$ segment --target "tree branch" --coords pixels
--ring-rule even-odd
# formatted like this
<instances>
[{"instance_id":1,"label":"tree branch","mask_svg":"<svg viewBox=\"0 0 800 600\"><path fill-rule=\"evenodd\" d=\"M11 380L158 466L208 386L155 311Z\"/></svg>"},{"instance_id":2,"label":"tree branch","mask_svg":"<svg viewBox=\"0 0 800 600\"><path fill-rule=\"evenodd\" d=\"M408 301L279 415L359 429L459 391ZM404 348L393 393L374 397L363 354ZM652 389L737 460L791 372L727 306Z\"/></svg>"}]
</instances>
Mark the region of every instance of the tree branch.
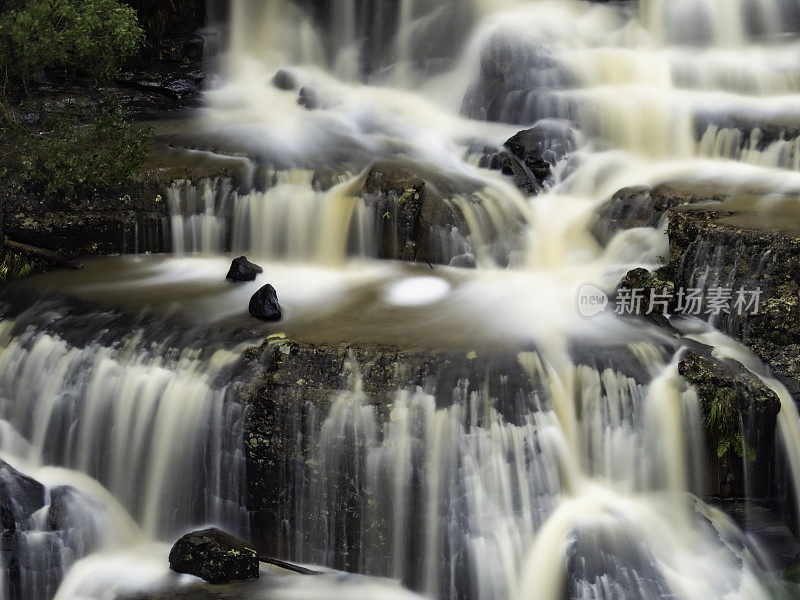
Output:
<instances>
[{"instance_id":1,"label":"tree branch","mask_svg":"<svg viewBox=\"0 0 800 600\"><path fill-rule=\"evenodd\" d=\"M83 265L49 250L44 249L10 240L6 240L6 248L32 257L44 259L57 264L73 269L82 269Z\"/></svg>"}]
</instances>

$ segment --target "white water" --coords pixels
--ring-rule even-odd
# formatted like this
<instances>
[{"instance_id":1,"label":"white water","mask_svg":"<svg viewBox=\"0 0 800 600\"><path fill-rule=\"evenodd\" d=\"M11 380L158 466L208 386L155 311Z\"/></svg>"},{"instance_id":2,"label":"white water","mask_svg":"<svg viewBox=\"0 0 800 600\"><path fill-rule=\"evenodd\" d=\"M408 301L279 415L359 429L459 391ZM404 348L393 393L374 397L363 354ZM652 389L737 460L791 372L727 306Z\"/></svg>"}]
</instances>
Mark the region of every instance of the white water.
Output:
<instances>
[{"instance_id":1,"label":"white water","mask_svg":"<svg viewBox=\"0 0 800 600\"><path fill-rule=\"evenodd\" d=\"M621 323L608 314L585 320L574 309L578 286L591 282L608 291L633 266L654 267L668 250L663 230L639 229L622 232L603 249L587 231L593 209L621 187L678 178L761 186L779 193L800 189L797 131L800 76L797 0L646 0L617 7L570 0L403 0L393 21L368 2L342 1L327 24L287 0L233 0L229 46L220 83L208 93L200 124L224 151L250 157L248 189L238 192L226 181L178 183L169 190L174 260L112 262L113 282L101 265L57 287L88 300L100 297L134 315L144 308L220 328L244 323L246 299L267 280L276 286L286 315L282 328L318 337L465 349L479 361L484 347L500 348L517 356L533 388L517 398L513 418L501 411L487 379L484 389L452 381L443 406L436 378L426 387L394 390L384 415L360 386L359 365L350 362L350 384L332 394L325 412L300 432L315 451L294 474L301 480L320 472L321 480L292 497L296 535L283 550L286 558L394 578L431 598L557 600L567 589L571 598L767 599L771 592L756 555L729 518L694 498L704 494L703 426L695 394L677 374L672 345L661 334ZM0 449L35 478L49 465L61 465L70 484L112 507L113 529L127 529L133 518L147 540L168 542L185 529L211 521L246 536L239 405L230 399L237 346L196 343L169 328L108 334L103 311L92 315L88 337L71 341L65 316L54 311L54 332L43 318L11 335L12 322L4 321L0 352ZM373 160L390 157L426 164L445 179L470 188L445 195L463 225L436 232L437 263L471 254L479 271L380 264L376 247L380 218L359 196L364 174ZM476 167L474 147L494 146L540 119L567 119L578 145L554 165L545 191L530 200L496 173ZM165 546L140 545L137 533L122 552L93 555L71 571L57 598L99 598L108 589L186 584L164 573ZM284 587L286 597L405 597L407 593L384 582L345 585L327 580ZM778 422L798 486L800 482L800 419L786 390L767 378L784 404ZM226 250L258 259L266 269L257 282L232 289L223 280ZM269 81L284 66L318 98L314 111L298 105L296 91L277 90ZM454 14L468 24L455 51L426 44L454 34ZM577 364L567 350L573 342L587 344L593 359ZM348 506L341 491L356 480L359 502ZM313 176L335 170L330 190ZM85 480L86 474L103 484L114 500ZM358 532L348 531L353 509L359 514ZM363 65L363 47L374 60Z\"/></svg>"}]
</instances>

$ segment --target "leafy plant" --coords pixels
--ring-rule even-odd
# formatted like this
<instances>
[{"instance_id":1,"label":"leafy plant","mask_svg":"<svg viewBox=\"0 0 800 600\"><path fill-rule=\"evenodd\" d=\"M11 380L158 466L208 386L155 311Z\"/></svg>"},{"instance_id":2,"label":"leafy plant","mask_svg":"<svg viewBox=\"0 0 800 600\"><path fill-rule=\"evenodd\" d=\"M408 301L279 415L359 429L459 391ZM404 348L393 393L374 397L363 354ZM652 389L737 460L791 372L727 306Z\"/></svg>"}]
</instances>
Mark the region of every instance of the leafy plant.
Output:
<instances>
[{"instance_id":1,"label":"leafy plant","mask_svg":"<svg viewBox=\"0 0 800 600\"><path fill-rule=\"evenodd\" d=\"M33 273L35 265L22 256L12 252L6 252L4 259L0 264L0 284L8 283L14 280L23 278Z\"/></svg>"},{"instance_id":2,"label":"leafy plant","mask_svg":"<svg viewBox=\"0 0 800 600\"><path fill-rule=\"evenodd\" d=\"M4 79L11 84L25 85L31 75L46 70L62 71L67 77L81 73L98 80L109 79L117 72L124 60L138 52L143 42L143 32L139 26L135 9L116 0L26 0L10 2L0 14L0 71L5 73Z\"/></svg>"},{"instance_id":3,"label":"leafy plant","mask_svg":"<svg viewBox=\"0 0 800 600\"><path fill-rule=\"evenodd\" d=\"M735 479L734 475L729 471L728 460L731 452L749 462L754 462L757 457L757 451L749 445L739 431L735 410L736 394L732 388L719 388L709 404L706 424L709 431L716 433L718 440L716 450L717 458L721 460L723 472L727 473L726 483L732 483Z\"/></svg>"},{"instance_id":4,"label":"leafy plant","mask_svg":"<svg viewBox=\"0 0 800 600\"><path fill-rule=\"evenodd\" d=\"M13 180L18 184L39 189L47 194L71 198L109 188L140 169L145 161L150 130L138 128L130 121L125 110L113 104L96 109L86 123L68 113L50 116L43 124L41 132L31 132L21 129L8 132L8 146L14 150L3 157L0 174Z\"/></svg>"}]
</instances>

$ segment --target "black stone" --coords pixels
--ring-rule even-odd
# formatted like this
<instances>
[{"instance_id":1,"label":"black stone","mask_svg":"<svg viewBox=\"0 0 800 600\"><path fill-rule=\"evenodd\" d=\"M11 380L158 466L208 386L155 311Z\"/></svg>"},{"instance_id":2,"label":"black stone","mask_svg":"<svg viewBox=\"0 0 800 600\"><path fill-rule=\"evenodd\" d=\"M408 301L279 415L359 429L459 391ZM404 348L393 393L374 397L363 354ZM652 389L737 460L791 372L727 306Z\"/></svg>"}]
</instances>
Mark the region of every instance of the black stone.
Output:
<instances>
[{"instance_id":1,"label":"black stone","mask_svg":"<svg viewBox=\"0 0 800 600\"><path fill-rule=\"evenodd\" d=\"M252 316L263 321L279 321L282 316L281 308L279 304L276 291L272 285L268 284L257 291L252 297L249 304L249 311Z\"/></svg>"},{"instance_id":2,"label":"black stone","mask_svg":"<svg viewBox=\"0 0 800 600\"><path fill-rule=\"evenodd\" d=\"M180 538L174 545L169 556L170 567L173 571L197 576L212 584L219 584L259 578L259 560L257 552L250 544L239 538L215 528L210 528L189 533Z\"/></svg>"},{"instance_id":3,"label":"black stone","mask_svg":"<svg viewBox=\"0 0 800 600\"><path fill-rule=\"evenodd\" d=\"M299 104L309 110L313 110L320 107L320 101L318 92L315 89L307 87L303 87L299 90L298 103Z\"/></svg>"},{"instance_id":4,"label":"black stone","mask_svg":"<svg viewBox=\"0 0 800 600\"><path fill-rule=\"evenodd\" d=\"M294 74L284 69L279 69L274 76L271 83L277 88L283 90L293 90L297 89L297 80Z\"/></svg>"},{"instance_id":5,"label":"black stone","mask_svg":"<svg viewBox=\"0 0 800 600\"><path fill-rule=\"evenodd\" d=\"M263 273L263 268L247 260L247 259L244 255L233 260L226 276L226 279L236 282L240 282L255 281L257 274Z\"/></svg>"}]
</instances>

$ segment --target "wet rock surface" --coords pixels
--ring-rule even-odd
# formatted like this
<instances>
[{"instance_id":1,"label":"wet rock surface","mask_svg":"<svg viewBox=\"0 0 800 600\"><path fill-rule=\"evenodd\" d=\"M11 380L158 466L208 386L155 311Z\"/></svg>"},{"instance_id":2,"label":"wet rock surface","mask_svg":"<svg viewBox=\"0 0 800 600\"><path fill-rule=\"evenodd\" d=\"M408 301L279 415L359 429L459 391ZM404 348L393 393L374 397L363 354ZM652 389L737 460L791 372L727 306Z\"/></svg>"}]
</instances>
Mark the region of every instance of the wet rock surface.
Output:
<instances>
[{"instance_id":1,"label":"wet rock surface","mask_svg":"<svg viewBox=\"0 0 800 600\"><path fill-rule=\"evenodd\" d=\"M592 220L591 231L601 244L606 244L618 231L639 227L657 227L669 209L680 205L704 202L721 202L729 197L730 191L713 184L675 182L661 184L653 187L643 186L634 186L621 189L598 208Z\"/></svg>"},{"instance_id":2,"label":"wet rock surface","mask_svg":"<svg viewBox=\"0 0 800 600\"><path fill-rule=\"evenodd\" d=\"M0 597L14 599L53 598L64 575L73 563L96 550L101 533L98 524L102 521L104 508L72 487L60 486L47 490L41 483L0 461ZM49 506L44 503L49 499Z\"/></svg>"},{"instance_id":3,"label":"wet rock surface","mask_svg":"<svg viewBox=\"0 0 800 600\"><path fill-rule=\"evenodd\" d=\"M25 475L4 462L0 460L0 523L5 530L15 531L19 524L27 520L35 512L44 506L45 496L45 490L43 485L37 481Z\"/></svg>"},{"instance_id":4,"label":"wet rock surface","mask_svg":"<svg viewBox=\"0 0 800 600\"><path fill-rule=\"evenodd\" d=\"M730 307L715 314L707 313L705 305L699 317L712 320L715 326L751 348L796 397L800 389L800 243L800 215L796 207L797 197L789 193L775 196L757 188L741 188L721 183L673 182L649 188L641 187L621 190L597 211L592 230L599 241L607 241L617 231L631 227L653 226L666 217L670 249L668 264L652 273L639 268L629 273L619 287L643 289L647 298L650 288L700 289L707 298L710 290L723 289L733 296L739 291L756 293L747 296L750 306L736 310L732 300Z\"/></svg>"},{"instance_id":5,"label":"wet rock surface","mask_svg":"<svg viewBox=\"0 0 800 600\"><path fill-rule=\"evenodd\" d=\"M145 172L130 179L111 190L98 193L91 197L71 198L47 196L24 189L8 181L0 184L0 198L4 203L5 233L12 240L53 251L69 258L85 255L102 255L128 253L158 252L166 249L168 208L163 200L164 185L157 173Z\"/></svg>"},{"instance_id":6,"label":"wet rock surface","mask_svg":"<svg viewBox=\"0 0 800 600\"><path fill-rule=\"evenodd\" d=\"M258 265L250 262L244 255L233 260L225 279L235 282L241 282L254 281L257 275L263 272L263 268Z\"/></svg>"},{"instance_id":7,"label":"wet rock surface","mask_svg":"<svg viewBox=\"0 0 800 600\"><path fill-rule=\"evenodd\" d=\"M781 406L778 396L756 376L737 361L715 357L710 347L697 345L683 355L678 366L678 373L693 385L698 395L707 450L707 494L714 496L746 496L765 498L770 495L774 468L774 447L776 418Z\"/></svg>"},{"instance_id":8,"label":"wet rock surface","mask_svg":"<svg viewBox=\"0 0 800 600\"><path fill-rule=\"evenodd\" d=\"M775 203L773 210L753 209L748 196L715 206L682 206L671 209L669 215L670 261L658 272L661 276L684 288L699 287L706 290L717 287L739 290L760 290L758 312L748 311L741 315L736 311L719 314L717 326L730 335L742 341L770 366L774 373L794 394L800 390L800 357L797 352L800 339L800 219L791 204Z\"/></svg>"},{"instance_id":9,"label":"wet rock surface","mask_svg":"<svg viewBox=\"0 0 800 600\"><path fill-rule=\"evenodd\" d=\"M500 263L507 262L509 249L502 244L521 230L522 216L513 216L501 227L490 219L485 199L480 196L482 185L478 182L461 178L457 180L432 168L408 162L386 160L377 162L368 170L362 189L358 192L376 221L377 241L377 256L381 258L433 264L449 264L457 255L472 254L478 250L470 244L466 213L471 213L472 222L480 225L483 240Z\"/></svg>"},{"instance_id":10,"label":"wet rock surface","mask_svg":"<svg viewBox=\"0 0 800 600\"><path fill-rule=\"evenodd\" d=\"M259 562L257 553L253 546L243 540L215 528L209 528L184 535L174 545L169 556L170 568L174 571L199 577L210 583L220 584L259 578Z\"/></svg>"},{"instance_id":11,"label":"wet rock surface","mask_svg":"<svg viewBox=\"0 0 800 600\"><path fill-rule=\"evenodd\" d=\"M523 415L536 385L522 367L515 353L482 354L401 349L378 344L356 345L342 344L320 345L289 340L282 334L274 334L263 346L246 351L247 368L257 375L253 383L242 390L241 401L245 407L244 443L247 462L249 507L253 511L254 539L259 541L261 553L277 556L290 556L296 534L295 499L302 489L322 489L326 477L337 478L338 504L352 526L339 533L343 542L335 551L335 556L320 560L343 570L352 570L357 566L362 536L385 540L367 551L378 556L390 549L381 545L388 538L379 534L388 524L381 520L371 522L363 517L365 494L358 476L347 470L359 468L357 462L350 466L341 465L342 472L321 472L317 469L301 470L300 466L318 453L317 429L343 391L357 389L366 411L373 412L378 423L387 423L399 390L413 390L420 386L435 397L437 407L447 407L474 393L485 392L495 399L494 407L512 421ZM319 522L310 526L311 531L326 526L326 514L313 515ZM358 381L352 367L356 361L361 366ZM476 414L476 424L483 420Z\"/></svg>"},{"instance_id":12,"label":"wet rock surface","mask_svg":"<svg viewBox=\"0 0 800 600\"><path fill-rule=\"evenodd\" d=\"M765 191L715 183L675 182L651 187L624 188L598 210L592 231L600 241L607 241L618 230L633 227L653 227L666 218L670 247L669 263L654 272L636 268L625 275L617 290L617 301L625 290L641 290L640 313L678 313L676 291L699 289L706 300L714 290L727 290L732 299L728 309L714 313L704 304L698 317L710 321L719 329L750 347L797 398L800 378L800 262L800 224L791 194L767 202ZM708 348L694 349L685 355L679 366L680 373L695 385L700 399L707 447L709 493L713 495L745 495L744 481L750 479L750 494L763 498L775 493L774 429L780 404L774 393L738 362L713 357ZM738 311L733 301L738 290L758 290L758 307ZM666 310L660 305L650 308L650 293L664 290L673 293Z\"/></svg>"},{"instance_id":13,"label":"wet rock surface","mask_svg":"<svg viewBox=\"0 0 800 600\"><path fill-rule=\"evenodd\" d=\"M664 279L657 273L653 273L641 267L628 271L618 285L613 299L618 303L625 302L634 309L635 313L641 315L657 315L670 314L675 305L674 292L674 284L670 281ZM635 293L639 299L634 299ZM663 300L669 297L668 301Z\"/></svg>"},{"instance_id":14,"label":"wet rock surface","mask_svg":"<svg viewBox=\"0 0 800 600\"><path fill-rule=\"evenodd\" d=\"M518 34L501 31L489 38L481 49L480 62L480 75L466 93L462 104L461 113L469 118L517 124L530 123L543 118L557 116L547 99L556 90L570 84L570 77L563 67L554 59L550 51L541 43L534 42Z\"/></svg>"},{"instance_id":15,"label":"wet rock surface","mask_svg":"<svg viewBox=\"0 0 800 600\"><path fill-rule=\"evenodd\" d=\"M717 505L740 526L748 535L752 536L759 547L766 555L769 562L765 567L771 570L782 570L797 564L800 559L800 543L778 513L760 503L737 500L720 500Z\"/></svg>"},{"instance_id":16,"label":"wet rock surface","mask_svg":"<svg viewBox=\"0 0 800 600\"><path fill-rule=\"evenodd\" d=\"M130 62L114 80L101 87L79 78L68 81L58 74L47 74L37 77L31 91L36 93L41 102L43 113L55 113L78 106L85 106L87 111L100 102L112 101L128 110L133 117L141 120L154 118L179 110L199 106L201 86L206 76L203 61L205 39L195 35L181 35L164 38L155 46L142 53L140 57Z\"/></svg>"},{"instance_id":17,"label":"wet rock surface","mask_svg":"<svg viewBox=\"0 0 800 600\"><path fill-rule=\"evenodd\" d=\"M271 284L266 284L255 293L251 298L249 304L249 311L252 316L260 320L270 322L278 321L282 318L282 313L275 288Z\"/></svg>"},{"instance_id":18,"label":"wet rock surface","mask_svg":"<svg viewBox=\"0 0 800 600\"><path fill-rule=\"evenodd\" d=\"M484 148L479 163L481 167L498 170L510 178L519 190L529 196L542 191L544 182L550 178L551 168L576 148L575 134L573 130L574 125L566 121L554 119L538 121L532 128L520 131L506 141L501 149Z\"/></svg>"}]
</instances>

